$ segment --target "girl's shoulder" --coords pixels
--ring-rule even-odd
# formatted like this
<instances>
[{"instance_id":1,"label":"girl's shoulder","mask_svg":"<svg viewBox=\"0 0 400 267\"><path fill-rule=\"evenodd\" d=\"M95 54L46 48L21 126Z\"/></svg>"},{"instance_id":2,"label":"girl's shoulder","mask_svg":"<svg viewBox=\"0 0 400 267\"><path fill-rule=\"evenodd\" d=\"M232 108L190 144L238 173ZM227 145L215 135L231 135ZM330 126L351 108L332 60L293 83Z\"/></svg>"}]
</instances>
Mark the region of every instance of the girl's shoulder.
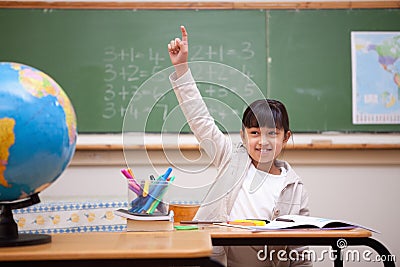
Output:
<instances>
[{"instance_id":1,"label":"girl's shoulder","mask_svg":"<svg viewBox=\"0 0 400 267\"><path fill-rule=\"evenodd\" d=\"M284 168L286 171L286 178L289 182L293 182L302 183L301 178L295 171L292 167L287 161L283 160L276 160L275 162L276 166Z\"/></svg>"},{"instance_id":2,"label":"girl's shoulder","mask_svg":"<svg viewBox=\"0 0 400 267\"><path fill-rule=\"evenodd\" d=\"M243 142L239 141L235 142L234 141L232 142L234 150L233 152L238 153L244 153L248 154L246 149L244 145L243 146Z\"/></svg>"}]
</instances>

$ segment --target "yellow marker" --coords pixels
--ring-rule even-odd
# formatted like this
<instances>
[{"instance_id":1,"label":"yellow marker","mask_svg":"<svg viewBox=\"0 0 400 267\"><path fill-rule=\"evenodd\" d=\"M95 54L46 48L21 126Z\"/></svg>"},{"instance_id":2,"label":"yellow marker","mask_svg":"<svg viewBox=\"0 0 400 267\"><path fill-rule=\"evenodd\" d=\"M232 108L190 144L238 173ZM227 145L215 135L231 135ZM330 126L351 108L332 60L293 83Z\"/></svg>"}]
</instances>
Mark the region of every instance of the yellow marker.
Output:
<instances>
[{"instance_id":1,"label":"yellow marker","mask_svg":"<svg viewBox=\"0 0 400 267\"><path fill-rule=\"evenodd\" d=\"M143 192L143 197L146 197L148 195L150 182L149 180L146 180L144 185Z\"/></svg>"},{"instance_id":2,"label":"yellow marker","mask_svg":"<svg viewBox=\"0 0 400 267\"><path fill-rule=\"evenodd\" d=\"M266 222L262 220L254 220L245 219L241 220L235 220L228 223L234 224L237 223L235 224L251 225L258 226L262 226L266 225Z\"/></svg>"}]
</instances>

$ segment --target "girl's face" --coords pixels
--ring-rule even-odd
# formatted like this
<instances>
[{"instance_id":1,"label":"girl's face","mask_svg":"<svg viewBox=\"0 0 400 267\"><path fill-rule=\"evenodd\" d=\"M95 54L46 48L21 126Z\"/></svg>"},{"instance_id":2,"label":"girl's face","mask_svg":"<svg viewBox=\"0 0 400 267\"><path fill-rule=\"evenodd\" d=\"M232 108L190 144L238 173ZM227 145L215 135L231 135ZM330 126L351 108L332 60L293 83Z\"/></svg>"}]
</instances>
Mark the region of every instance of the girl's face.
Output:
<instances>
[{"instance_id":1,"label":"girl's face","mask_svg":"<svg viewBox=\"0 0 400 267\"><path fill-rule=\"evenodd\" d=\"M280 170L273 164L274 161L280 153L290 137L291 133L292 132L288 131L285 137L284 129L260 127L262 128L253 127L251 128L245 128L244 133L241 129L241 136L243 143L246 148L248 153L252 160L252 162L257 169L275 174L280 174Z\"/></svg>"}]
</instances>

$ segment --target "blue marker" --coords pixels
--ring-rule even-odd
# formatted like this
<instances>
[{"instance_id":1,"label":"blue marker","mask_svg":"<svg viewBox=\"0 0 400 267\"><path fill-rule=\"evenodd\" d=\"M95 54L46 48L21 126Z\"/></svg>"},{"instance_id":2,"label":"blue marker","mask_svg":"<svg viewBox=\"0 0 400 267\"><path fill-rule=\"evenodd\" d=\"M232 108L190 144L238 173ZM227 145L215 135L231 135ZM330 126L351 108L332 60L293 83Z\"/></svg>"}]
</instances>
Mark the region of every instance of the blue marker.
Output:
<instances>
[{"instance_id":1,"label":"blue marker","mask_svg":"<svg viewBox=\"0 0 400 267\"><path fill-rule=\"evenodd\" d=\"M166 181L170 174L171 174L172 170L172 169L170 166L165 173L162 178L162 181Z\"/></svg>"},{"instance_id":2,"label":"blue marker","mask_svg":"<svg viewBox=\"0 0 400 267\"><path fill-rule=\"evenodd\" d=\"M142 211L146 211L148 210L155 199L155 197L159 196L162 190L166 185L162 183L157 185L156 185L149 195L150 196L145 204L140 210L140 212ZM160 181L162 182L166 182L167 178L168 178L172 171L172 168L168 168L164 175L161 177Z\"/></svg>"}]
</instances>

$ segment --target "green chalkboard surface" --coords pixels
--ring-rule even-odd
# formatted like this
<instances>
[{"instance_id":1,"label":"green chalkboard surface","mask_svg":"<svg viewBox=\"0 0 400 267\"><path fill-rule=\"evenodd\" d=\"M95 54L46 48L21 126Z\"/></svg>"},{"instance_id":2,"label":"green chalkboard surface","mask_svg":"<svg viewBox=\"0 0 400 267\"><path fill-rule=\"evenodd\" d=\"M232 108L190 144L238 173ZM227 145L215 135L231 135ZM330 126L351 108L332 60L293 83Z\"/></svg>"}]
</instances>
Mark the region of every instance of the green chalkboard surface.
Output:
<instances>
[{"instance_id":1,"label":"green chalkboard surface","mask_svg":"<svg viewBox=\"0 0 400 267\"><path fill-rule=\"evenodd\" d=\"M400 31L400 9L320 10L149 10L63 9L0 9L0 61L11 61L27 64L46 72L64 88L74 105L78 120L78 132L83 133L118 133L124 130L154 132L189 132L188 127L179 109L168 79L172 70L167 51L167 44L173 37L180 37L179 26L183 24L189 30L190 59L193 63L192 70L211 113L222 130L237 132L240 128L240 117L247 103L255 99L266 96L282 100L287 106L291 120L291 128L296 132L322 132L329 131L352 132L400 132L400 124L358 125L352 124L352 76L351 31ZM395 109L399 109L400 98L397 94ZM395 65L399 74L400 66L398 61Z\"/></svg>"},{"instance_id":2,"label":"green chalkboard surface","mask_svg":"<svg viewBox=\"0 0 400 267\"><path fill-rule=\"evenodd\" d=\"M194 66L193 73L197 79L206 82L201 88L204 97L217 100L210 104L211 113L221 125L223 130L234 131L241 129L237 114L242 114L246 102L259 97L259 89L266 95L266 25L265 12L258 10L184 10L180 11L156 10L75 10L50 9L0 9L0 32L2 36L0 44L0 60L18 62L30 65L44 71L57 81L65 90L73 103L77 114L79 133L95 133L122 132L125 113L129 118L128 129L133 131L166 132L189 131L184 119L178 114L176 97L170 89L168 74L172 72L171 65L166 46L172 38L181 37L179 26L184 24L189 32L190 52L190 61L208 61L221 63L249 76L255 84L230 91L218 85L218 81L230 80L237 72L229 73L215 65L210 66L200 65ZM227 108L224 103L229 103L231 108ZM175 119L170 113L177 114ZM151 83L144 83L150 79Z\"/></svg>"},{"instance_id":3,"label":"green chalkboard surface","mask_svg":"<svg viewBox=\"0 0 400 267\"><path fill-rule=\"evenodd\" d=\"M278 10L269 12L268 20L269 54L270 55L268 97L278 98L286 103L291 119L292 128L300 132L318 132L329 131L352 132L400 132L400 124L380 125L356 125L352 123L352 68L351 31L395 31L400 32L400 10L370 10L365 10ZM396 75L400 75L400 62L394 63L397 69L386 71L387 79L392 87L396 86L394 79ZM387 111L400 114L400 97L399 90L394 90L397 103ZM379 65L377 53L369 53L375 57L377 67Z\"/></svg>"}]
</instances>

